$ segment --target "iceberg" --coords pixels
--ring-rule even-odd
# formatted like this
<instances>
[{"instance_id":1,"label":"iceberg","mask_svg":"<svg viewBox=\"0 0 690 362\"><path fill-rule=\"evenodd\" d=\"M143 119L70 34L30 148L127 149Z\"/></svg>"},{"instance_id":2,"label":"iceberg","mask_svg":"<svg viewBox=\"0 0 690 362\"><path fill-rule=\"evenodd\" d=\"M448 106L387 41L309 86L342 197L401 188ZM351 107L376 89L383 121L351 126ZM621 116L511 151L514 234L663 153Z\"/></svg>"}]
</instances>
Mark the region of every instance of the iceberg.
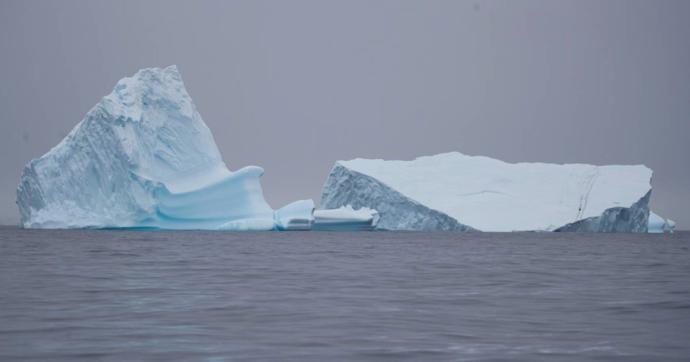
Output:
<instances>
[{"instance_id":1,"label":"iceberg","mask_svg":"<svg viewBox=\"0 0 690 362\"><path fill-rule=\"evenodd\" d=\"M275 227L273 210L265 201L260 183L263 169L252 165L231 173L224 163L210 130L203 121L186 90L177 68L171 66L163 69L153 68L140 70L133 76L120 80L111 93L96 104L65 138L45 155L31 161L24 169L17 191L17 202L23 226L27 228L138 228L240 230L271 230Z\"/></svg>"},{"instance_id":2,"label":"iceberg","mask_svg":"<svg viewBox=\"0 0 690 362\"><path fill-rule=\"evenodd\" d=\"M664 218L653 212L650 212L648 224L648 233L673 233L675 229L675 222L672 220Z\"/></svg>"},{"instance_id":3,"label":"iceberg","mask_svg":"<svg viewBox=\"0 0 690 362\"><path fill-rule=\"evenodd\" d=\"M320 209L314 211L314 221L313 230L326 231L358 231L373 230L376 226L379 219L378 211L364 207L355 210L351 205L346 205L335 209Z\"/></svg>"},{"instance_id":4,"label":"iceberg","mask_svg":"<svg viewBox=\"0 0 690 362\"><path fill-rule=\"evenodd\" d=\"M314 219L314 210L315 208L313 200L310 199L306 200L300 200L289 204L275 211L274 215L276 227L279 230L311 230Z\"/></svg>"},{"instance_id":5,"label":"iceberg","mask_svg":"<svg viewBox=\"0 0 690 362\"><path fill-rule=\"evenodd\" d=\"M336 162L329 175L322 190L321 208L336 208L347 205L357 208L365 207L378 210L379 218L377 228L387 230L443 230L466 231L548 231L647 232L652 171L644 166L596 166L584 164L511 163L481 156L470 156L455 152L432 156L420 157L411 161L389 161L377 159L358 159Z\"/></svg>"},{"instance_id":6,"label":"iceberg","mask_svg":"<svg viewBox=\"0 0 690 362\"><path fill-rule=\"evenodd\" d=\"M222 159L211 132L200 116L175 66L143 69L133 76L120 80L111 93L97 103L63 140L44 155L29 162L24 169L17 190L17 202L23 228L130 228L230 230L418 230L495 231L673 231L676 223L649 212L651 170L643 166L595 166L582 164L508 163L486 157L464 155L456 152L418 158L411 161L393 161L358 159L336 162L323 188L320 211L315 209L313 200L299 200L274 211L264 199L260 179L264 172L259 166L249 166L231 172Z\"/></svg>"},{"instance_id":7,"label":"iceberg","mask_svg":"<svg viewBox=\"0 0 690 362\"><path fill-rule=\"evenodd\" d=\"M373 230L378 220L378 211L367 208L354 209L349 205L334 209L315 209L313 200L302 200L291 203L275 211L274 216L275 220L276 230L285 231L293 231L297 230L304 231L312 230L325 231L360 231Z\"/></svg>"}]
</instances>

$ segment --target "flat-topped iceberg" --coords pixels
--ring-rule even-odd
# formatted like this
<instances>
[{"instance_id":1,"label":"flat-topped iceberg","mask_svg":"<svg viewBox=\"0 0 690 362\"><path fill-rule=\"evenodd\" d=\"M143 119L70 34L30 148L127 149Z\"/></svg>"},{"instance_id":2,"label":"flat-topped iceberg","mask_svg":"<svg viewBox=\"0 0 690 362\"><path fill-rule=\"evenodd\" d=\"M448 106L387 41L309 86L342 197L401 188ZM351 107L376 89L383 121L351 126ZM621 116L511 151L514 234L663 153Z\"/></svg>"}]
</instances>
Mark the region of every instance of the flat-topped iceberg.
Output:
<instances>
[{"instance_id":1,"label":"flat-topped iceberg","mask_svg":"<svg viewBox=\"0 0 690 362\"><path fill-rule=\"evenodd\" d=\"M250 166L231 173L225 165L210 131L203 121L185 88L177 68L173 66L164 69L154 68L141 70L131 77L120 80L111 93L103 98L61 142L46 154L32 161L25 167L17 192L17 201L23 226L29 228L94 228L121 227L185 229L268 230L275 228L273 210L264 199L259 179L264 172L260 167Z\"/></svg>"},{"instance_id":2,"label":"flat-topped iceberg","mask_svg":"<svg viewBox=\"0 0 690 362\"><path fill-rule=\"evenodd\" d=\"M391 161L367 159L358 159L336 162L323 188L321 202L322 208L335 208L346 205L376 209L380 216L377 228L389 230L528 231L556 231L647 232L652 171L644 166L597 166L582 164L510 163L482 156L469 156L456 152L452 152L408 161Z\"/></svg>"}]
</instances>

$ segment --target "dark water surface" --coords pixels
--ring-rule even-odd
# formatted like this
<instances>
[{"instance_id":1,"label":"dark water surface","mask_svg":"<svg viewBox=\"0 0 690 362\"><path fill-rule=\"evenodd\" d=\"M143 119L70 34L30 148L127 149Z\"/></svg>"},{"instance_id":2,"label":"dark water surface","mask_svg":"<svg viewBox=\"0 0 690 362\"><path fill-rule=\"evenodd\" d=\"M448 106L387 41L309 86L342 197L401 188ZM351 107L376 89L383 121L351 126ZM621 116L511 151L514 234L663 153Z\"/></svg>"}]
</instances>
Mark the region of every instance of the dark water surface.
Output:
<instances>
[{"instance_id":1,"label":"dark water surface","mask_svg":"<svg viewBox=\"0 0 690 362\"><path fill-rule=\"evenodd\" d=\"M385 360L437 361L488 360L589 360L654 361L690 360L690 234L658 235L603 234L483 234L362 232L358 233L256 233L113 231L37 231L0 228L0 360L126 361L135 360L274 360L278 361Z\"/></svg>"}]
</instances>

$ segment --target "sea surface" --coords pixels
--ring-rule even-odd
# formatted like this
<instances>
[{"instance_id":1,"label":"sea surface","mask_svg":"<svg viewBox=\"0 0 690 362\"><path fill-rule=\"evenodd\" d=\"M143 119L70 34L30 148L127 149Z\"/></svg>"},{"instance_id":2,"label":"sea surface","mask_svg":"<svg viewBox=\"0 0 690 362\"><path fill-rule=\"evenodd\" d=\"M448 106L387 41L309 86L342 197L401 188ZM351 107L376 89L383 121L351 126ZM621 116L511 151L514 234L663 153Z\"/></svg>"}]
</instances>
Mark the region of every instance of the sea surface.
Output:
<instances>
[{"instance_id":1,"label":"sea surface","mask_svg":"<svg viewBox=\"0 0 690 362\"><path fill-rule=\"evenodd\" d=\"M330 361L349 360L382 361L690 361L690 233L681 232L671 235L543 233L418 233L372 232L346 233L307 232L261 233L119 231L49 231L0 228L0 360L93 361L225 361Z\"/></svg>"}]
</instances>

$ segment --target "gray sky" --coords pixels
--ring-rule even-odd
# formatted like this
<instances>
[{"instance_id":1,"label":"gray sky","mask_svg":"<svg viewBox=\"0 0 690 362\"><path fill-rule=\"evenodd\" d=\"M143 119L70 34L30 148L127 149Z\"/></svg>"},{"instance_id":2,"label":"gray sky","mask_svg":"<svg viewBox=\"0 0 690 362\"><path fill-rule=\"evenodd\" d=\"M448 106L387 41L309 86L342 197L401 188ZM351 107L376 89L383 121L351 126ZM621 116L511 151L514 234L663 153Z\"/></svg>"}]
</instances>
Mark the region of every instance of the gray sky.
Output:
<instances>
[{"instance_id":1,"label":"gray sky","mask_svg":"<svg viewBox=\"0 0 690 362\"><path fill-rule=\"evenodd\" d=\"M264 192L273 208L301 197L319 199L320 189L334 161L356 157L402 159L453 150L514 161L576 162L600 164L645 164L654 170L652 206L661 215L675 219L684 230L690 225L690 1L579 0L575 1L351 1L50 1L0 0L0 223L17 223L15 190L24 164L56 145L96 102L111 91L117 80L144 67L178 65L188 89L231 170L252 164L265 167Z\"/></svg>"}]
</instances>

